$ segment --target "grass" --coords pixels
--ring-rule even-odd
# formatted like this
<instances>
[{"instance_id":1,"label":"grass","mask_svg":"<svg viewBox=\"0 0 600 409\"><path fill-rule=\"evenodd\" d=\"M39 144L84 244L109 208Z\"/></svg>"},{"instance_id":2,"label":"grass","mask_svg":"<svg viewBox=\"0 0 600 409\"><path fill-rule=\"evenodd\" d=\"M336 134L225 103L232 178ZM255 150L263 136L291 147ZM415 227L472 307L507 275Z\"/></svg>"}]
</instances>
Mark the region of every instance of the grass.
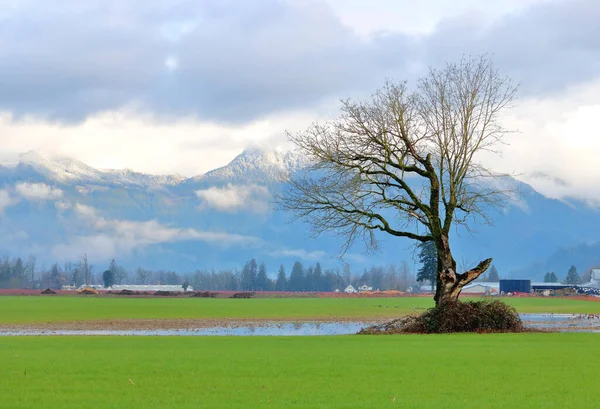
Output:
<instances>
[{"instance_id":1,"label":"grass","mask_svg":"<svg viewBox=\"0 0 600 409\"><path fill-rule=\"evenodd\" d=\"M486 408L597 408L597 369L600 364L600 355L596 354L598 334L572 333L550 334L355 336L316 337L0 337L0 380L0 408L229 408L383 408L387 407Z\"/></svg>"},{"instance_id":2,"label":"grass","mask_svg":"<svg viewBox=\"0 0 600 409\"><path fill-rule=\"evenodd\" d=\"M429 298L417 297L395 298L288 298L234 299L172 298L141 298L53 296L46 297L6 296L0 298L0 324L43 323L94 320L195 318L218 319L251 318L263 319L338 318L348 318L365 319L379 317L395 317L421 311L432 306L434 302ZM556 298L535 298L503 298L507 302L516 307L519 312L590 313L600 313L600 303L587 301Z\"/></svg>"}]
</instances>

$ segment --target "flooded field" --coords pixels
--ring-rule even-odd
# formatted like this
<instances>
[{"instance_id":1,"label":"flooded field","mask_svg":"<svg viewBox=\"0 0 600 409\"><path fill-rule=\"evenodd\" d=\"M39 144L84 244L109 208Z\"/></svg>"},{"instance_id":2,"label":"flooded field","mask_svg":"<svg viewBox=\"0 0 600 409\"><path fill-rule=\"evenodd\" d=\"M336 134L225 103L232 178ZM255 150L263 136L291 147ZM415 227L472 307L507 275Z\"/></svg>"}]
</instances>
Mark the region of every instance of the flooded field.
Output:
<instances>
[{"instance_id":1,"label":"flooded field","mask_svg":"<svg viewBox=\"0 0 600 409\"><path fill-rule=\"evenodd\" d=\"M167 329L145 330L136 329L128 330L104 330L100 329L78 330L55 330L30 328L24 329L15 328L0 330L0 336L53 336L60 335L97 336L101 335L122 336L311 336L344 335L355 334L363 328L375 323L372 322L356 321L352 322L275 322L254 323L247 325L224 325L205 328L187 329ZM520 314L527 328L560 332L600 332L600 315L594 314Z\"/></svg>"}]
</instances>

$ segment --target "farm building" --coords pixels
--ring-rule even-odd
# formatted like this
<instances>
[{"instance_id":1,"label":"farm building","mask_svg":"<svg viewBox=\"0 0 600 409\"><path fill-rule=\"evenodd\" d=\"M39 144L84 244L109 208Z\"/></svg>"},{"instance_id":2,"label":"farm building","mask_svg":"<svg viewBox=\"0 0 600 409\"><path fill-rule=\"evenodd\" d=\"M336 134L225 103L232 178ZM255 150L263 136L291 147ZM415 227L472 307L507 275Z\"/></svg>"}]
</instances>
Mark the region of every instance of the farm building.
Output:
<instances>
[{"instance_id":1,"label":"farm building","mask_svg":"<svg viewBox=\"0 0 600 409\"><path fill-rule=\"evenodd\" d=\"M433 294L435 288L434 286L432 290L432 286L430 284L428 285L423 285L419 287L419 292L422 294Z\"/></svg>"},{"instance_id":2,"label":"farm building","mask_svg":"<svg viewBox=\"0 0 600 409\"><path fill-rule=\"evenodd\" d=\"M175 292L184 292L183 286L179 285L142 285L126 284L121 285L114 285L107 289L114 291L119 291L126 290L144 292L166 291ZM186 292L194 291L193 287L188 286Z\"/></svg>"},{"instance_id":3,"label":"farm building","mask_svg":"<svg viewBox=\"0 0 600 409\"><path fill-rule=\"evenodd\" d=\"M600 269L592 269L591 272L590 281L589 285L595 287L599 287L600 289Z\"/></svg>"},{"instance_id":4,"label":"farm building","mask_svg":"<svg viewBox=\"0 0 600 409\"><path fill-rule=\"evenodd\" d=\"M510 293L531 293L532 289L531 284L531 280L525 279L500 279L500 292L505 294Z\"/></svg>"},{"instance_id":5,"label":"farm building","mask_svg":"<svg viewBox=\"0 0 600 409\"><path fill-rule=\"evenodd\" d=\"M470 294L491 295L498 295L499 291L499 282L474 282L469 285L465 286L462 291L462 294Z\"/></svg>"},{"instance_id":6,"label":"farm building","mask_svg":"<svg viewBox=\"0 0 600 409\"><path fill-rule=\"evenodd\" d=\"M574 286L572 285L567 284L559 283L537 282L532 282L531 287L533 291L554 290L559 290L572 287Z\"/></svg>"},{"instance_id":7,"label":"farm building","mask_svg":"<svg viewBox=\"0 0 600 409\"><path fill-rule=\"evenodd\" d=\"M344 290L344 293L353 294L358 292L352 285L348 285Z\"/></svg>"},{"instance_id":8,"label":"farm building","mask_svg":"<svg viewBox=\"0 0 600 409\"><path fill-rule=\"evenodd\" d=\"M361 285L363 286L360 286L358 290L361 292L368 291L372 291L373 289L374 288L366 285Z\"/></svg>"}]
</instances>

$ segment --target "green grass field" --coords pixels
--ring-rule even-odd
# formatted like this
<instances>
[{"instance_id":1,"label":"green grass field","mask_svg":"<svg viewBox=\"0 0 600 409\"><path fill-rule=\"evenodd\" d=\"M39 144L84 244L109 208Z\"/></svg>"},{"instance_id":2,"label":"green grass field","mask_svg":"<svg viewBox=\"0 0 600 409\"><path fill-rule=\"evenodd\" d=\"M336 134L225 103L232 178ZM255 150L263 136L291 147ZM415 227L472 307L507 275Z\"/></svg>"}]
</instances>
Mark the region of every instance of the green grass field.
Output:
<instances>
[{"instance_id":1,"label":"green grass field","mask_svg":"<svg viewBox=\"0 0 600 409\"><path fill-rule=\"evenodd\" d=\"M239 408L273 407L340 408L598 408L597 384L600 355L596 353L600 334L571 333L491 335L441 335L292 337L0 337L0 408Z\"/></svg>"},{"instance_id":2,"label":"green grass field","mask_svg":"<svg viewBox=\"0 0 600 409\"><path fill-rule=\"evenodd\" d=\"M218 319L252 318L265 319L349 318L364 319L379 317L395 317L411 313L420 312L434 304L430 298L416 297L394 298L286 298L234 299L172 298L139 298L54 296L47 297L6 296L0 298L0 324L41 323L93 320L195 318ZM600 302L554 298L504 298L503 300L516 307L519 312L588 313L600 313Z\"/></svg>"}]
</instances>

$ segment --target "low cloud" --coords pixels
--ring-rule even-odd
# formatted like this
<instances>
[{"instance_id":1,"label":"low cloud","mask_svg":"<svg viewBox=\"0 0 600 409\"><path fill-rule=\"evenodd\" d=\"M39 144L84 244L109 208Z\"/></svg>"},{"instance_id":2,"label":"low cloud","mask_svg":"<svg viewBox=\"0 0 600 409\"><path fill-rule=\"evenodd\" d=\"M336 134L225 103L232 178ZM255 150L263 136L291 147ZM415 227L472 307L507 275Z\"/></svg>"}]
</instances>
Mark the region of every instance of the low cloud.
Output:
<instances>
[{"instance_id":1,"label":"low cloud","mask_svg":"<svg viewBox=\"0 0 600 409\"><path fill-rule=\"evenodd\" d=\"M231 212L235 212L239 210L247 210L256 213L264 213L268 211L269 207L268 202L269 192L267 187L253 184L247 185L238 185L228 184L224 187L213 187L206 189L196 191L197 197L202 200L201 208L206 207L213 208L220 211Z\"/></svg>"},{"instance_id":2,"label":"low cloud","mask_svg":"<svg viewBox=\"0 0 600 409\"><path fill-rule=\"evenodd\" d=\"M7 190L0 190L0 214L2 214L6 208L13 205L16 201L12 198Z\"/></svg>"},{"instance_id":3,"label":"low cloud","mask_svg":"<svg viewBox=\"0 0 600 409\"><path fill-rule=\"evenodd\" d=\"M326 252L321 250L313 251L308 251L304 249L278 249L267 253L273 257L293 257L304 260L323 260L329 257Z\"/></svg>"},{"instance_id":4,"label":"low cloud","mask_svg":"<svg viewBox=\"0 0 600 409\"><path fill-rule=\"evenodd\" d=\"M18 194L25 199L30 200L54 200L59 198L63 196L62 190L54 188L42 183L19 183L15 185L15 189Z\"/></svg>"},{"instance_id":5,"label":"low cloud","mask_svg":"<svg viewBox=\"0 0 600 409\"><path fill-rule=\"evenodd\" d=\"M127 255L152 245L185 241L200 241L221 246L238 245L246 245L258 242L258 238L222 232L203 231L191 228L181 228L165 225L156 220L142 221L134 221L105 218L101 216L95 208L77 203L74 207L75 214L93 230L90 234L75 236L66 243L56 245L52 250L53 256L62 259L72 258L74 254L80 254L87 253L91 260L104 260L111 257Z\"/></svg>"}]
</instances>

